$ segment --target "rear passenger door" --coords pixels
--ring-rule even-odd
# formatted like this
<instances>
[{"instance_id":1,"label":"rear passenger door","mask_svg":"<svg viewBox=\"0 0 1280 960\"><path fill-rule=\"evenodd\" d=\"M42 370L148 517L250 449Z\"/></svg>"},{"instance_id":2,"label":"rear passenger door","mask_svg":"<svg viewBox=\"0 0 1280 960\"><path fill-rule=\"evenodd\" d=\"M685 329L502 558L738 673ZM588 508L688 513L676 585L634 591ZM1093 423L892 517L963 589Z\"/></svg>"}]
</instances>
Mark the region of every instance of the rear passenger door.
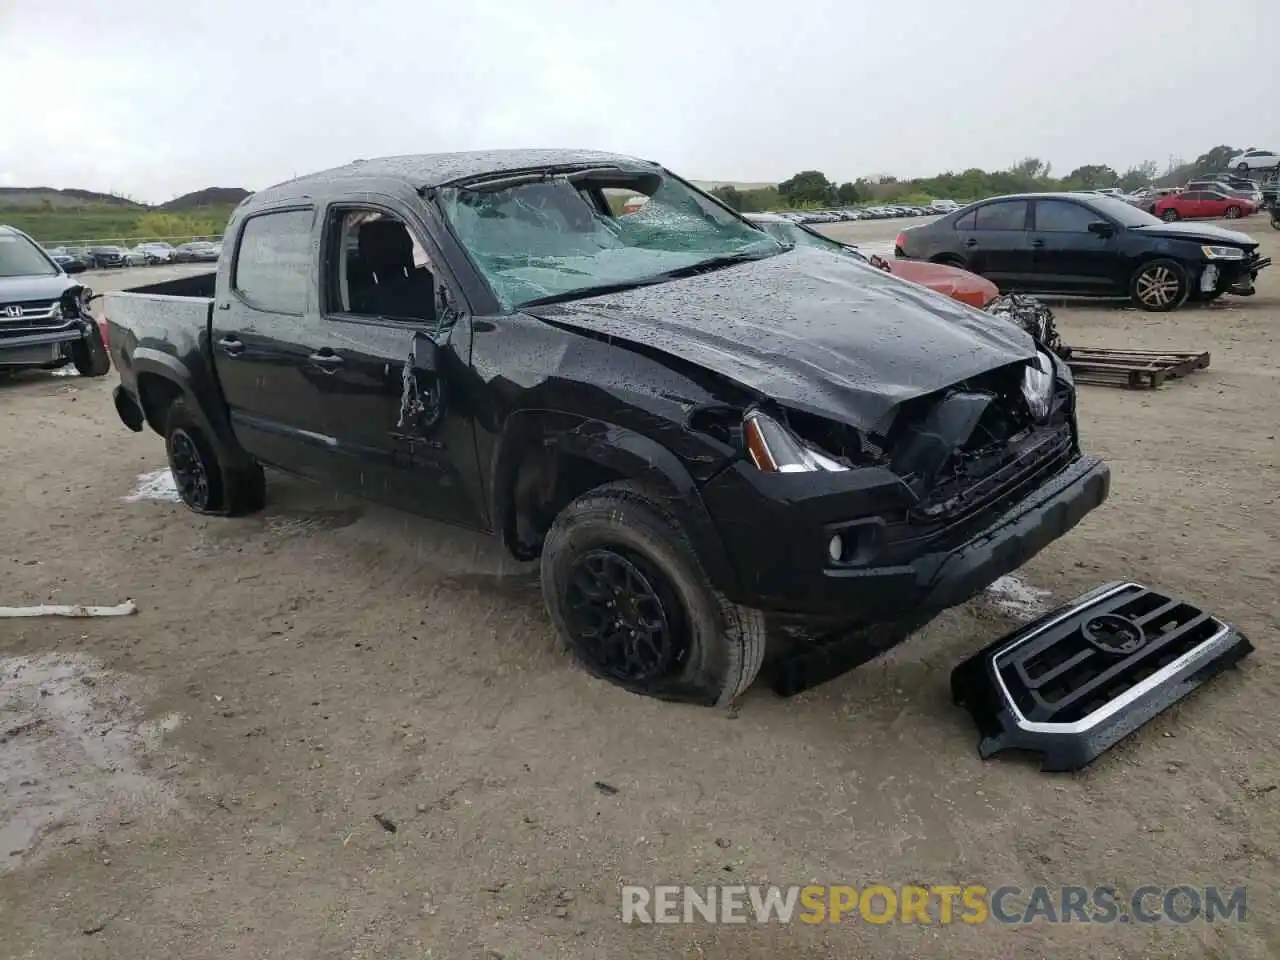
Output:
<instances>
[{"instance_id":1,"label":"rear passenger door","mask_svg":"<svg viewBox=\"0 0 1280 960\"><path fill-rule=\"evenodd\" d=\"M240 222L230 258L223 266L213 312L211 353L236 436L246 451L261 461L284 470L318 478L326 475L331 442L324 433L317 392L309 375L309 343L317 322L313 292L315 209L310 206L290 206L255 213Z\"/></svg>"},{"instance_id":2,"label":"rear passenger door","mask_svg":"<svg viewBox=\"0 0 1280 960\"><path fill-rule=\"evenodd\" d=\"M991 202L978 207L973 212L972 226L962 241L972 271L988 278L1003 290L1016 289L1024 286L1032 280L1032 261L1028 235L1029 203L1021 198Z\"/></svg>"}]
</instances>

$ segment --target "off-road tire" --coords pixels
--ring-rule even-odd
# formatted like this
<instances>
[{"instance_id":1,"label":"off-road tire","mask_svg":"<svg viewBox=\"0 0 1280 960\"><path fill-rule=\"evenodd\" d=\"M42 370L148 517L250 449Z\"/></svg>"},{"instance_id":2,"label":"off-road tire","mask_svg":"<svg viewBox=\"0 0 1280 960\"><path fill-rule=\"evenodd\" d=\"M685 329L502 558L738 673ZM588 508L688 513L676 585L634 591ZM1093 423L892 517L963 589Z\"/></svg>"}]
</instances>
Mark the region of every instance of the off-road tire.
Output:
<instances>
[{"instance_id":1,"label":"off-road tire","mask_svg":"<svg viewBox=\"0 0 1280 960\"><path fill-rule=\"evenodd\" d=\"M165 441L167 458L184 504L193 511L204 514L236 516L261 510L265 502L265 477L261 466L255 463L243 468L233 468L222 462L199 420L192 415L184 398L178 397L172 401L165 418ZM207 492L203 497L192 496L179 479L180 466L175 462L175 453L184 447L188 440L206 476Z\"/></svg>"},{"instance_id":2,"label":"off-road tire","mask_svg":"<svg viewBox=\"0 0 1280 960\"><path fill-rule=\"evenodd\" d=\"M1190 296L1190 282L1186 270L1176 261L1165 258L1158 258L1143 263L1134 271L1129 284L1130 298L1135 305L1148 312L1166 312L1180 307ZM1164 292L1160 297L1153 295L1152 285L1159 285ZM1173 283L1173 287L1168 286L1169 281Z\"/></svg>"},{"instance_id":3,"label":"off-road tire","mask_svg":"<svg viewBox=\"0 0 1280 960\"><path fill-rule=\"evenodd\" d=\"M714 590L688 538L670 512L640 484L624 480L598 487L577 498L559 513L546 537L541 557L541 583L544 600L559 638L586 671L632 692L660 699L713 706L730 704L750 686L765 662L766 628L763 612L734 604ZM669 620L679 627L681 651L663 675L640 682L632 682L604 670L575 636L569 621L571 580L576 566L586 554L602 550L620 554L651 572Z\"/></svg>"}]
</instances>

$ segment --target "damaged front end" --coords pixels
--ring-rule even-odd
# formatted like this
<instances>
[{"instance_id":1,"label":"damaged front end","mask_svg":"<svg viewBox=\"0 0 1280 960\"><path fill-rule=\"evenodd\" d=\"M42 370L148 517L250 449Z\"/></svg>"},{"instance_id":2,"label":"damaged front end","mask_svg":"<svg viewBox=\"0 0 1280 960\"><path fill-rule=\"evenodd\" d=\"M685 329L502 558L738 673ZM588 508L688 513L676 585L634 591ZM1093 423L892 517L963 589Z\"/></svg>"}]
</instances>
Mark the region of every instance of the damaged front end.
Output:
<instances>
[{"instance_id":1,"label":"damaged front end","mask_svg":"<svg viewBox=\"0 0 1280 960\"><path fill-rule=\"evenodd\" d=\"M795 411L759 407L747 412L738 441L745 456L705 484L702 495L731 555L738 558L751 595L741 601L778 614L823 621L843 627L900 621L960 604L1027 560L1104 500L1110 487L1107 466L1080 453L1075 430L1075 392L1065 364L1041 351L1032 362L1009 365L893 407L882 422L864 430Z\"/></svg>"},{"instance_id":2,"label":"damaged front end","mask_svg":"<svg viewBox=\"0 0 1280 960\"><path fill-rule=\"evenodd\" d=\"M1252 296L1256 291L1255 282L1260 271L1271 265L1271 258L1262 258L1256 250L1248 251L1232 246L1204 245L1202 251L1206 261L1198 276L1198 295L1203 298L1228 293L1239 296Z\"/></svg>"}]
</instances>

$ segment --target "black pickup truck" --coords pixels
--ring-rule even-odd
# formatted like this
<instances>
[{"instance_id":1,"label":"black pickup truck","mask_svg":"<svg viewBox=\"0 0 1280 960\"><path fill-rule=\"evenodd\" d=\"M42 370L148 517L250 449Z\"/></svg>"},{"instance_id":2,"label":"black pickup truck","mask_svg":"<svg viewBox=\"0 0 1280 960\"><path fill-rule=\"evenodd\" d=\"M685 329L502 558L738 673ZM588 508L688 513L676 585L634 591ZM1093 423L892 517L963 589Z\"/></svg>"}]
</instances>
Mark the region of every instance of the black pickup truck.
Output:
<instances>
[{"instance_id":1,"label":"black pickup truck","mask_svg":"<svg viewBox=\"0 0 1280 960\"><path fill-rule=\"evenodd\" d=\"M82 376L104 376L109 370L109 360L101 328L92 318L88 305L92 292L68 276L58 262L24 233L12 227L0 225L0 376L24 369L55 369L72 363Z\"/></svg>"},{"instance_id":2,"label":"black pickup truck","mask_svg":"<svg viewBox=\"0 0 1280 960\"><path fill-rule=\"evenodd\" d=\"M217 272L105 296L112 355L121 377L114 404L127 427L163 435L180 496L194 511L236 515L264 504L263 464L421 514L492 532L521 560L539 558L544 598L557 633L587 669L629 689L668 699L725 704L750 684L769 654L814 678L867 660L943 609L963 602L1064 534L1108 496L1109 468L1079 450L1075 391L1068 368L1017 328L835 252L781 243L661 166L613 154L547 150L416 156L364 161L260 190L233 212ZM651 197L638 211L614 214L609 199L638 193Z\"/></svg>"}]
</instances>

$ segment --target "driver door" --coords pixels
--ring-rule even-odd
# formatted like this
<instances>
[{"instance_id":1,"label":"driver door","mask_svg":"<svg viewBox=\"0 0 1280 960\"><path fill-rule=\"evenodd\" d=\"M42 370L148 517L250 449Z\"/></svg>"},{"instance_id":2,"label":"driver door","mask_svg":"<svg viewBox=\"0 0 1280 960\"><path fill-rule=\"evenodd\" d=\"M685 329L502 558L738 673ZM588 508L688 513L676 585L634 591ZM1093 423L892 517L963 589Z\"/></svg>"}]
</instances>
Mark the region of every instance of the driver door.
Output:
<instances>
[{"instance_id":1,"label":"driver door","mask_svg":"<svg viewBox=\"0 0 1280 960\"><path fill-rule=\"evenodd\" d=\"M320 324L310 348L309 378L319 397L324 429L333 442L332 463L335 479L349 490L411 512L472 527L482 526L487 512L482 502L472 420L461 403L463 379L470 361L470 322L453 306L460 302L440 268L441 258L406 208L391 198L364 194L331 203L323 213ZM377 244L360 241L362 232L381 236Z\"/></svg>"}]
</instances>

